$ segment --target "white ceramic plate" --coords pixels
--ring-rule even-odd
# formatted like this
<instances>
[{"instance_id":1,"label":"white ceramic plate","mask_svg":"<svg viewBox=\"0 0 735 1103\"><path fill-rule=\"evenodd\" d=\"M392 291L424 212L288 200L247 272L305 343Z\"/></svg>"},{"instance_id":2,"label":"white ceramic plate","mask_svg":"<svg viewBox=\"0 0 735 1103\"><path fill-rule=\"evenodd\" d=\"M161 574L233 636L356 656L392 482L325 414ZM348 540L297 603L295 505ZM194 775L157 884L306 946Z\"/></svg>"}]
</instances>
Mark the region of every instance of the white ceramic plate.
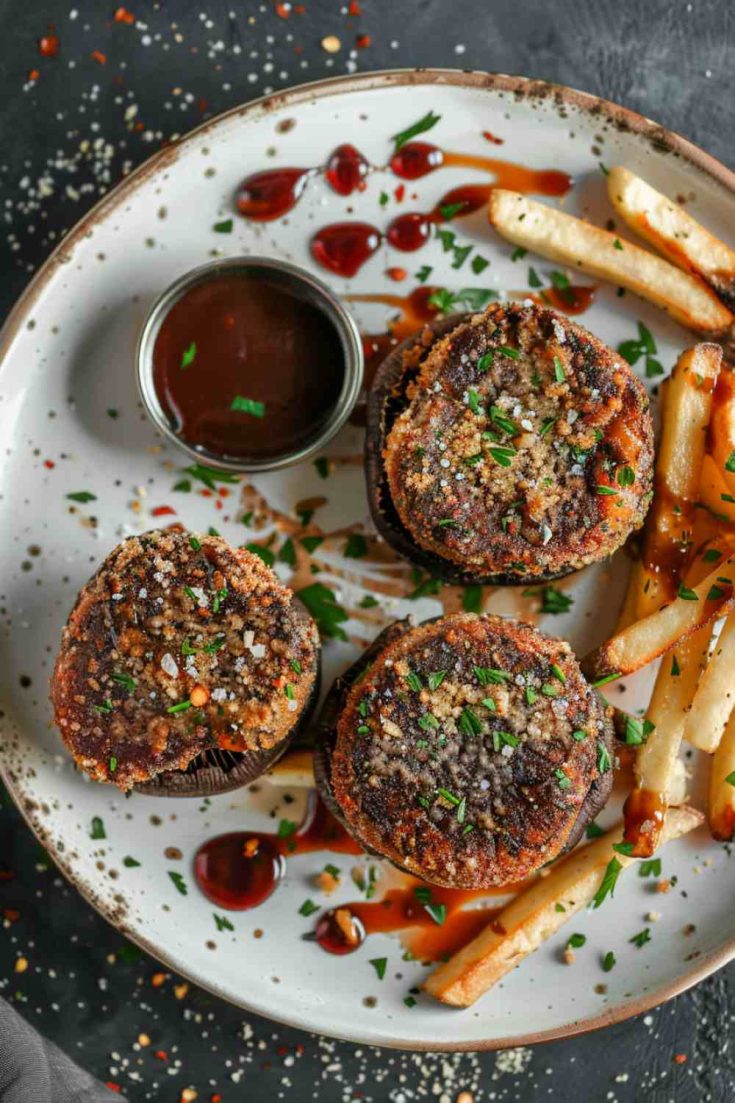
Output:
<instances>
[{"instance_id":1,"label":"white ceramic plate","mask_svg":"<svg viewBox=\"0 0 735 1103\"><path fill-rule=\"evenodd\" d=\"M451 1011L422 996L411 1010L402 1001L424 973L420 964L401 962L401 945L389 936L374 936L354 955L334 959L300 937L314 922L297 914L306 895L325 903L308 880L328 859L306 854L290 861L286 881L261 909L231 915L234 932L215 930L212 906L196 891L189 864L200 842L224 830L268 827L281 793L269 786L202 801L123 796L85 780L74 770L50 721L47 684L61 629L79 588L121 536L175 519L197 530L214 525L235 544L264 537L242 527L243 486L224 499L171 491L186 457L160 441L137 402L132 359L137 332L150 302L170 281L214 254L267 253L313 267L307 244L316 226L344 218L363 218L382 226L402 209L427 209L454 184L489 180L487 173L448 167L410 185L402 206L392 198L397 179L375 170L362 193L341 199L317 177L287 219L258 226L235 216L231 235L213 233L212 225L230 215L233 192L244 175L270 165L318 165L340 141L352 141L376 165L388 160L391 135L433 109L442 119L426 138L448 149L566 170L576 181L563 206L602 223L611 216L599 163L624 163L672 196L683 195L706 224L727 239L735 208L733 176L710 158L644 119L579 94L514 78L452 72L398 72L323 82L232 111L156 157L126 180L70 234L31 285L4 328L0 423L4 454L1 482L2 665L6 690L3 776L26 818L64 871L103 915L164 962L229 1000L287 1023L364 1042L432 1049L496 1047L568 1034L633 1014L681 990L735 954L735 926L727 853L702 831L665 849L663 872L679 881L668 895L654 895L653 882L628 873L602 909L576 918L572 928L588 937L571 968L559 960L569 930L552 940L469 1011ZM451 287L525 288L529 261L543 274L551 267L536 257L515 262L479 214L452 224L459 239L492 262L481 276L453 270L437 239L414 256L382 248L351 282L326 277L337 291L405 293L416 282L390 283L385 269L433 264L432 282ZM360 465L346 462L323 481L312 464L253 480L272 508L293 514L296 501L317 494L329 498L315 518L326 533L369 519ZM624 554L563 584L576 601L569 614L542 619L542 628L567 636L579 653L603 637L613 624L626 570ZM652 330L667 371L689 335L654 308L605 286L582 321L613 346L635 334L638 319ZM376 590L407 585L407 567L340 560L338 540L322 579L336 586L345 607L356 609L366 574ZM437 601L382 601L383 621L411 612L422 618L439 612ZM325 647L325 682L355 657L357 645L331 642ZM499 590L488 601L489 609L530 616L534 602ZM361 451L361 430L348 427L329 452L354 458ZM359 320L367 330L383 329L389 308L359 307ZM382 624L376 616L348 624L351 635L367 642ZM628 709L646 703L648 675L624 692ZM653 940L640 950L627 940L647 925ZM368 959L388 956L387 976L379 982ZM190 889L183 897L166 874L179 869ZM615 951L618 966L604 975L599 961L607 950ZM106 839L89 838L93 816L104 820ZM74 506L67 493L91 491L97 500ZM701 780L694 766L693 799L701 805ZM606 808L602 823L614 822L620 803ZM356 897L348 877L337 901ZM176 517L154 517L163 504L175 507ZM504 146L489 145L484 130L503 138ZM383 188L392 196L385 211L378 201ZM136 869L122 864L128 854L142 861ZM180 861L165 857L170 846L183 852Z\"/></svg>"}]
</instances>

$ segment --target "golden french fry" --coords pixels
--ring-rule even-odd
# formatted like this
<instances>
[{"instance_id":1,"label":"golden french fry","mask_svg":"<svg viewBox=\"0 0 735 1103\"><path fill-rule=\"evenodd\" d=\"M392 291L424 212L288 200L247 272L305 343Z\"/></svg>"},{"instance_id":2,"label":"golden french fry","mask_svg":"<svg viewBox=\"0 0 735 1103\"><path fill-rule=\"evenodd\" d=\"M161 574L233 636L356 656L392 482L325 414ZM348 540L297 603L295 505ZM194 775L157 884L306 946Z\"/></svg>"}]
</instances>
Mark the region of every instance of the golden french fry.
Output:
<instances>
[{"instance_id":1,"label":"golden french fry","mask_svg":"<svg viewBox=\"0 0 735 1103\"><path fill-rule=\"evenodd\" d=\"M698 498L713 394L720 370L722 355L721 346L710 343L702 343L684 351L679 357L668 383L661 437L656 464L655 495L644 529L642 578L636 605L636 619L646 616L670 600L685 566L692 543L695 504Z\"/></svg>"},{"instance_id":2,"label":"golden french fry","mask_svg":"<svg viewBox=\"0 0 735 1103\"><path fill-rule=\"evenodd\" d=\"M725 615L735 606L734 584L717 581L722 577L735 578L735 557L729 555L694 588L684 587L670 604L631 625L588 654L582 662L582 668L590 681L630 674L646 665L720 616Z\"/></svg>"},{"instance_id":3,"label":"golden french fry","mask_svg":"<svg viewBox=\"0 0 735 1103\"><path fill-rule=\"evenodd\" d=\"M268 770L264 776L271 784L284 787L303 787L314 788L315 782L313 768L313 758L311 750L306 748L298 748L287 752Z\"/></svg>"},{"instance_id":4,"label":"golden french fry","mask_svg":"<svg viewBox=\"0 0 735 1103\"><path fill-rule=\"evenodd\" d=\"M626 288L664 309L681 324L709 338L724 336L733 324L733 315L703 282L652 253L607 231L518 193L502 189L492 189L487 209L489 220L499 234L515 244L562 264Z\"/></svg>"},{"instance_id":5,"label":"golden french fry","mask_svg":"<svg viewBox=\"0 0 735 1103\"><path fill-rule=\"evenodd\" d=\"M609 863L614 858L625 868L633 859L613 851L613 844L621 841L621 829L619 825L596 841L574 851L555 865L547 877L537 879L530 888L522 892L470 943L434 970L422 986L426 991L444 1003L459 1007L468 1007L526 957L553 935L577 912L592 900L600 887ZM674 839L700 826L704 820L703 814L690 807L670 809L665 820L661 841Z\"/></svg>"},{"instance_id":6,"label":"golden french fry","mask_svg":"<svg viewBox=\"0 0 735 1103\"><path fill-rule=\"evenodd\" d=\"M718 382L710 423L710 438L713 464L726 485L725 488L730 494L735 495L735 371L721 372Z\"/></svg>"},{"instance_id":7,"label":"golden french fry","mask_svg":"<svg viewBox=\"0 0 735 1103\"><path fill-rule=\"evenodd\" d=\"M730 716L719 744L712 758L709 791L708 817L712 835L716 840L731 841L735 835L735 710Z\"/></svg>"},{"instance_id":8,"label":"golden french fry","mask_svg":"<svg viewBox=\"0 0 735 1103\"><path fill-rule=\"evenodd\" d=\"M699 681L684 728L684 736L690 744L708 753L713 753L717 748L735 703L735 680L732 675L735 670L735 616L730 615L726 620L712 653Z\"/></svg>"},{"instance_id":9,"label":"golden french fry","mask_svg":"<svg viewBox=\"0 0 735 1103\"><path fill-rule=\"evenodd\" d=\"M609 198L625 222L677 266L702 278L731 309L735 309L735 252L705 228L680 206L659 192L626 168L617 166L610 169L607 183Z\"/></svg>"}]
</instances>

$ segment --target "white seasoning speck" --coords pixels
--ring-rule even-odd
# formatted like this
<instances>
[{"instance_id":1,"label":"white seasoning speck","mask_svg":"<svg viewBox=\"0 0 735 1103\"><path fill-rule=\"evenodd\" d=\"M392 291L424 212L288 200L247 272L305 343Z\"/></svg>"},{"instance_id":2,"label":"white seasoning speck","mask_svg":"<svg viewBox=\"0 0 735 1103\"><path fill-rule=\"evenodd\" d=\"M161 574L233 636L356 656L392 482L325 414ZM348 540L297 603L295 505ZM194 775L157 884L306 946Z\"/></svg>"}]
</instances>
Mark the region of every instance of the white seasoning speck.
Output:
<instances>
[{"instance_id":1,"label":"white seasoning speck","mask_svg":"<svg viewBox=\"0 0 735 1103\"><path fill-rule=\"evenodd\" d=\"M173 657L170 653L165 653L162 657L160 663L161 669L172 678L178 677L179 671L178 665Z\"/></svg>"}]
</instances>

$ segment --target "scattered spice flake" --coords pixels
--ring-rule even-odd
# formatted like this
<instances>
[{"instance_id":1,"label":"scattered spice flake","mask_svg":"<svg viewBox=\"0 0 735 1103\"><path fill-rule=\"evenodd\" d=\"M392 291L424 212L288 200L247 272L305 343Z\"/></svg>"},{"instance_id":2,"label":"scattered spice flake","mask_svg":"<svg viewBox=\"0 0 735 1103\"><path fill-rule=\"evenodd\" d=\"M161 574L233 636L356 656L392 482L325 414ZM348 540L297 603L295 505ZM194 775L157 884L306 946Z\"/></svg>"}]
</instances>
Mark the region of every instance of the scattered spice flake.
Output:
<instances>
[{"instance_id":1,"label":"scattered spice flake","mask_svg":"<svg viewBox=\"0 0 735 1103\"><path fill-rule=\"evenodd\" d=\"M98 50L91 51L90 57L98 63L102 65L106 64L107 58L105 54Z\"/></svg>"},{"instance_id":2,"label":"scattered spice flake","mask_svg":"<svg viewBox=\"0 0 735 1103\"><path fill-rule=\"evenodd\" d=\"M124 7L120 6L116 10L113 17L115 22L131 25L135 23L135 16L128 10Z\"/></svg>"},{"instance_id":3,"label":"scattered spice flake","mask_svg":"<svg viewBox=\"0 0 735 1103\"><path fill-rule=\"evenodd\" d=\"M67 494L66 498L73 501L81 503L86 503L97 499L96 495L88 491L80 491Z\"/></svg>"},{"instance_id":4,"label":"scattered spice flake","mask_svg":"<svg viewBox=\"0 0 735 1103\"><path fill-rule=\"evenodd\" d=\"M39 53L45 57L54 57L58 55L60 43L58 36L54 34L49 34L40 38L38 43Z\"/></svg>"},{"instance_id":5,"label":"scattered spice flake","mask_svg":"<svg viewBox=\"0 0 735 1103\"><path fill-rule=\"evenodd\" d=\"M171 515L176 515L176 511L173 507L166 505L162 505L151 509L151 516L156 517Z\"/></svg>"},{"instance_id":6,"label":"scattered spice flake","mask_svg":"<svg viewBox=\"0 0 735 1103\"><path fill-rule=\"evenodd\" d=\"M323 479L328 478L330 473L329 460L325 457L319 457L314 461L314 465L319 476Z\"/></svg>"},{"instance_id":7,"label":"scattered spice flake","mask_svg":"<svg viewBox=\"0 0 735 1103\"><path fill-rule=\"evenodd\" d=\"M401 282L407 278L408 274L407 269L400 267L390 267L386 272L387 277L396 282Z\"/></svg>"},{"instance_id":8,"label":"scattered spice flake","mask_svg":"<svg viewBox=\"0 0 735 1103\"><path fill-rule=\"evenodd\" d=\"M218 931L234 931L234 926L226 917L213 913L213 917Z\"/></svg>"}]
</instances>

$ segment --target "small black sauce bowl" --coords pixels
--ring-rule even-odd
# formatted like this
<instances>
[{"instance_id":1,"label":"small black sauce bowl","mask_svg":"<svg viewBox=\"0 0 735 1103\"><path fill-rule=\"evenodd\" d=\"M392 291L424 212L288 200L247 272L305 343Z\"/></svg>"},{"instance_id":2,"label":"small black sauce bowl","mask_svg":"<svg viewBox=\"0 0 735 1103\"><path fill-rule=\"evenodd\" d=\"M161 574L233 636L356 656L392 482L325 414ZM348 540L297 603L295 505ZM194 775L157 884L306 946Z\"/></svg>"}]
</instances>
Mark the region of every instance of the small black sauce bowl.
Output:
<instances>
[{"instance_id":1,"label":"small black sauce bowl","mask_svg":"<svg viewBox=\"0 0 735 1103\"><path fill-rule=\"evenodd\" d=\"M159 431L195 460L219 470L240 473L278 470L316 455L345 423L356 403L362 386L364 362L362 343L356 323L341 301L328 286L305 270L274 257L244 256L218 260L189 271L172 283L152 304L139 335L136 352L136 370L138 389L146 413ZM297 292L299 297L319 308L332 323L339 337L344 356L344 379L336 404L317 435L297 450L261 460L238 458L192 446L174 431L162 406L154 383L153 356L156 339L163 323L172 307L193 287L223 275L239 273L258 278L259 274Z\"/></svg>"}]
</instances>

